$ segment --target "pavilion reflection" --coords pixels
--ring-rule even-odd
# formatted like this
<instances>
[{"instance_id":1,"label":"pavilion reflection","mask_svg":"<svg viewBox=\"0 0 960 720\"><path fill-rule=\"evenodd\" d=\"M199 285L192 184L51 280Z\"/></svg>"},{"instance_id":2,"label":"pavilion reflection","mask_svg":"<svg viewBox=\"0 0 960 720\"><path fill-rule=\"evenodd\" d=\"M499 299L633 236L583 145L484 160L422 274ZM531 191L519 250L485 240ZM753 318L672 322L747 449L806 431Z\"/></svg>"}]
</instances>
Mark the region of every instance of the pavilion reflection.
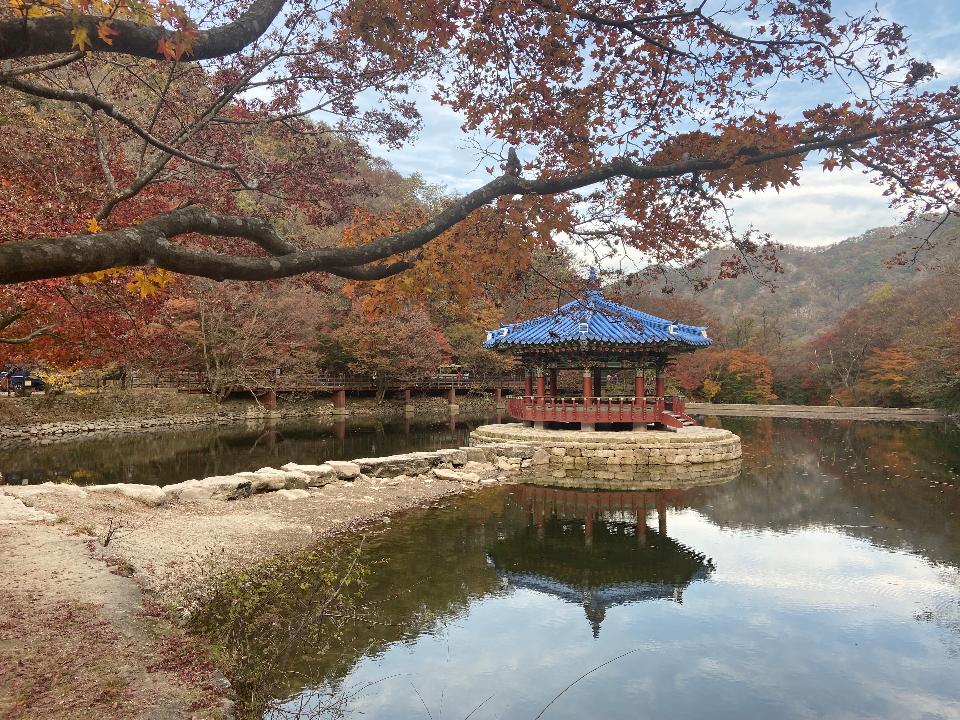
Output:
<instances>
[{"instance_id":1,"label":"pavilion reflection","mask_svg":"<svg viewBox=\"0 0 960 720\"><path fill-rule=\"evenodd\" d=\"M715 569L712 559L668 537L668 511L687 508L686 490L586 490L523 484L509 489L506 513L516 531L499 535L495 543L487 547L487 560L506 586L529 589L582 605L596 637L607 611L614 606L646 600L666 600L682 603L684 590L694 582L707 580ZM655 515L655 528L648 525Z\"/></svg>"}]
</instances>

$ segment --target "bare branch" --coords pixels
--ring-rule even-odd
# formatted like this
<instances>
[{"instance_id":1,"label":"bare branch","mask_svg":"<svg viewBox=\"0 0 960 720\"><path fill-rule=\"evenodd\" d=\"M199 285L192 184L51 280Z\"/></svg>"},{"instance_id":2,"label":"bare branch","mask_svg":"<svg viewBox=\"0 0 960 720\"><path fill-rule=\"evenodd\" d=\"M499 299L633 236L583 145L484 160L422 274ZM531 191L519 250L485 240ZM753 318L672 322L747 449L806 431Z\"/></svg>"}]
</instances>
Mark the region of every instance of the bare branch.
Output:
<instances>
[{"instance_id":1,"label":"bare branch","mask_svg":"<svg viewBox=\"0 0 960 720\"><path fill-rule=\"evenodd\" d=\"M9 338L0 336L0 344L25 344L41 336L47 335L51 335L55 325L47 325L36 329L23 337L15 338Z\"/></svg>"}]
</instances>

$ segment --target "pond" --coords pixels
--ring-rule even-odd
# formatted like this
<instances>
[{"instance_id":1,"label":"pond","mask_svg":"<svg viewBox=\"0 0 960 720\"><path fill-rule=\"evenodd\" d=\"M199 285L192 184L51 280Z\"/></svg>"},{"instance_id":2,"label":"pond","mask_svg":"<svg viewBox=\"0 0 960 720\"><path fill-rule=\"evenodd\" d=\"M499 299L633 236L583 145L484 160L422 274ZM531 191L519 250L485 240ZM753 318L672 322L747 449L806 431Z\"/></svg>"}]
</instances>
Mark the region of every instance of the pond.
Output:
<instances>
[{"instance_id":1,"label":"pond","mask_svg":"<svg viewBox=\"0 0 960 720\"><path fill-rule=\"evenodd\" d=\"M365 540L360 554L371 569L363 599L364 622L351 624L326 652L292 643L279 661L269 718L311 717L334 697L347 717L406 719L656 718L660 719L831 718L960 718L960 432L943 426L898 424L726 418L712 421L742 434L745 452L742 473L726 482L680 492L592 492L527 485L494 488L397 518L388 530ZM276 608L305 608L280 597Z\"/></svg>"},{"instance_id":2,"label":"pond","mask_svg":"<svg viewBox=\"0 0 960 720\"><path fill-rule=\"evenodd\" d=\"M186 480L253 470L266 466L278 467L288 462L312 464L330 460L372 457L412 451L456 447L467 444L470 430L483 423L496 422L497 418L441 415L383 420L364 417L352 417L338 421L322 418L278 422L268 425L259 420L246 425L205 426L159 432L117 435L112 437L69 440L46 445L0 448L0 472L9 484L67 481L80 485L125 482L164 485Z\"/></svg>"}]
</instances>

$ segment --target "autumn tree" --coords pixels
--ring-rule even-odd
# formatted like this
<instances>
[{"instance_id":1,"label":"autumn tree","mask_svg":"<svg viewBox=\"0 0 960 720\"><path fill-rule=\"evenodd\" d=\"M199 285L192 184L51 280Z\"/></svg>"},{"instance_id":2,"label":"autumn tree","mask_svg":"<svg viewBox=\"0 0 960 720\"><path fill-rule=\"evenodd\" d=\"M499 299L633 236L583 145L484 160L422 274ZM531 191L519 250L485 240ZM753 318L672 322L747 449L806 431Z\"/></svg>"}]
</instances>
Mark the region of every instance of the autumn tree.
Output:
<instances>
[{"instance_id":1,"label":"autumn tree","mask_svg":"<svg viewBox=\"0 0 960 720\"><path fill-rule=\"evenodd\" d=\"M703 386L706 395L714 402L745 403L766 403L777 398L772 389L772 373L766 358L759 354L747 351L734 349L719 352L713 355Z\"/></svg>"},{"instance_id":2,"label":"autumn tree","mask_svg":"<svg viewBox=\"0 0 960 720\"><path fill-rule=\"evenodd\" d=\"M723 266L722 275L741 273L758 259L774 263L764 236L733 234L725 201L739 194L796 183L802 162L815 158L826 170L865 169L896 204L908 204L915 213L956 208L958 92L929 84L937 69L908 51L906 30L873 11L834 18L827 0L741 0L724 4L683 0L580 2L529 0L489 4L449 0L369 2L365 0L255 0L251 3L143 0L11 0L0 16L3 101L66 109L82 125L87 166L102 170L90 218L79 215L60 232L22 233L0 246L0 283L15 283L132 266L148 266L216 279L267 280L317 271L367 281L416 267L424 248L483 208L519 217L523 229L538 222L594 248L640 252L664 262L688 261L725 239L740 251ZM352 245L317 241L316 234L275 221L274 210L297 206L313 228L337 225L345 177L324 164L297 168L297 153L254 162L249 151L281 135L320 147L332 158L362 148L346 138L401 144L419 124L407 87L418 79L435 83L437 99L464 114L467 127L492 139L489 182L405 226ZM822 83L826 95L842 97L786 116L774 105L770 88L783 81ZM18 178L4 178L15 194L20 188Z\"/></svg>"},{"instance_id":3,"label":"autumn tree","mask_svg":"<svg viewBox=\"0 0 960 720\"><path fill-rule=\"evenodd\" d=\"M813 343L822 379L831 387L836 398L843 403L893 405L915 404L954 407L960 405L960 379L957 360L960 355L960 290L957 283L960 271L956 265L944 268L913 288L897 291L882 287L864 304L850 311Z\"/></svg>"},{"instance_id":4,"label":"autumn tree","mask_svg":"<svg viewBox=\"0 0 960 720\"><path fill-rule=\"evenodd\" d=\"M444 335L433 323L425 308L409 305L392 312L370 316L360 305L355 305L345 324L334 334L344 346L350 349L353 359L349 366L352 372L375 378L379 387L383 388L389 380L411 380L435 374L438 366L449 360L452 350Z\"/></svg>"},{"instance_id":5,"label":"autumn tree","mask_svg":"<svg viewBox=\"0 0 960 720\"><path fill-rule=\"evenodd\" d=\"M208 391L220 398L237 389L250 389L282 385L286 375L300 376L305 372L316 372L318 331L316 312L318 305L316 297L310 290L287 282L274 283L269 287L237 283L224 287L206 280L193 279L189 289L179 288L177 295L169 300L165 309L176 340L170 343L170 350L154 362L167 371L194 371L205 379Z\"/></svg>"}]
</instances>

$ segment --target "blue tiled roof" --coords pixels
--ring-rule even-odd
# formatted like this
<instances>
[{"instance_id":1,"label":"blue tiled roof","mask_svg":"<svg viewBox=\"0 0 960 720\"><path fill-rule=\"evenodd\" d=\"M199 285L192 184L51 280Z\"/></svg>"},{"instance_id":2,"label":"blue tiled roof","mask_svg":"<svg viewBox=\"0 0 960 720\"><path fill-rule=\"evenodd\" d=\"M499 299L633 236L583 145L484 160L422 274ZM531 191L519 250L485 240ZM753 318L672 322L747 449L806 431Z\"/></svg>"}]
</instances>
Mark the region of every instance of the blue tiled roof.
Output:
<instances>
[{"instance_id":1,"label":"blue tiled roof","mask_svg":"<svg viewBox=\"0 0 960 720\"><path fill-rule=\"evenodd\" d=\"M587 292L586 298L568 303L551 314L488 331L484 347L490 349L507 349L513 347L563 345L580 342L631 345L676 345L690 347L705 347L711 344L704 327L688 325L664 319L606 300L598 290Z\"/></svg>"}]
</instances>

